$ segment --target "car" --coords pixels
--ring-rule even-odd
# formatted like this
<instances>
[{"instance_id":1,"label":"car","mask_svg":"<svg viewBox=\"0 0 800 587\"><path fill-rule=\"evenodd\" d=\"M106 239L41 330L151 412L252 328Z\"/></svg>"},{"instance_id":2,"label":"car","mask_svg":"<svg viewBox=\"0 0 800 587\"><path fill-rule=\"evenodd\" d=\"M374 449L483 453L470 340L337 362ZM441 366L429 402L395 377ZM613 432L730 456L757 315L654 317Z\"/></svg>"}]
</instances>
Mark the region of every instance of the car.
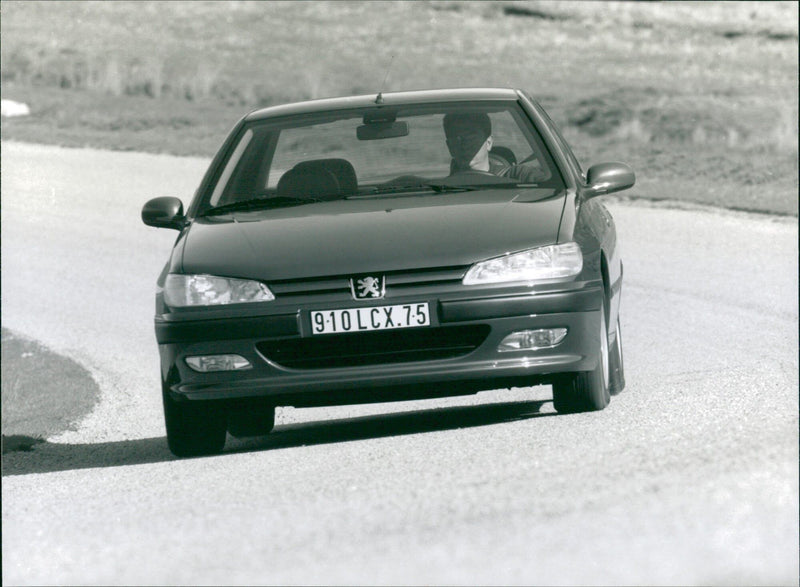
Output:
<instances>
[{"instance_id":1,"label":"car","mask_svg":"<svg viewBox=\"0 0 800 587\"><path fill-rule=\"evenodd\" d=\"M458 396L490 389L551 385L555 410L561 414L602 410L625 386L619 314L623 269L614 221L599 197L632 187L635 173L623 162L598 163L584 171L556 125L537 101L523 90L504 88L463 88L393 92L313 100L258 109L240 119L217 152L186 210L180 199L168 196L149 200L142 209L144 224L179 231L156 286L155 331L160 359L164 416L169 449L179 457L222 452L229 433L236 438L267 435L274 427L276 406L308 407Z\"/></svg>"}]
</instances>

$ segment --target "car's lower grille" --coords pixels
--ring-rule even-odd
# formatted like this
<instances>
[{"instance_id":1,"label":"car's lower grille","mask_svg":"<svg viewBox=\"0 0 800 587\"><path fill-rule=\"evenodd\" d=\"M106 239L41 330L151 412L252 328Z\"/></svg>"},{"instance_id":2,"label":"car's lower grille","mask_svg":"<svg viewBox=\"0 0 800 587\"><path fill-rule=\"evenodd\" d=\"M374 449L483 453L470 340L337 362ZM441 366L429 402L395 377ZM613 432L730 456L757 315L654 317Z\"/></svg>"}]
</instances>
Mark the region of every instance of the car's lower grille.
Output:
<instances>
[{"instance_id":1,"label":"car's lower grille","mask_svg":"<svg viewBox=\"0 0 800 587\"><path fill-rule=\"evenodd\" d=\"M257 344L258 349L267 359L284 366L297 369L314 369L373 365L443 359L462 356L474 350L486 339L490 330L489 325L467 325L460 326L408 329L302 338L264 341Z\"/></svg>"}]
</instances>

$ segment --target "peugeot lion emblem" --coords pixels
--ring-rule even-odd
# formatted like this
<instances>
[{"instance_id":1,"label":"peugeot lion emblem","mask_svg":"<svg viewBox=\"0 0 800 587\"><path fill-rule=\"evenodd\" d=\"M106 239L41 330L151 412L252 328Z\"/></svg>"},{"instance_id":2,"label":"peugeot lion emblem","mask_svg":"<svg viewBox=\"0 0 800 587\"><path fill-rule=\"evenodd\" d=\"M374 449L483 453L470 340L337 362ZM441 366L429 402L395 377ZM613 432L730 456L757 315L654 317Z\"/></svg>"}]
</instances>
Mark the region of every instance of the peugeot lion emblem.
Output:
<instances>
[{"instance_id":1,"label":"peugeot lion emblem","mask_svg":"<svg viewBox=\"0 0 800 587\"><path fill-rule=\"evenodd\" d=\"M380 299L384 297L385 291L385 280L383 276L369 275L352 277L350 280L351 291L354 298L358 300L367 299Z\"/></svg>"}]
</instances>

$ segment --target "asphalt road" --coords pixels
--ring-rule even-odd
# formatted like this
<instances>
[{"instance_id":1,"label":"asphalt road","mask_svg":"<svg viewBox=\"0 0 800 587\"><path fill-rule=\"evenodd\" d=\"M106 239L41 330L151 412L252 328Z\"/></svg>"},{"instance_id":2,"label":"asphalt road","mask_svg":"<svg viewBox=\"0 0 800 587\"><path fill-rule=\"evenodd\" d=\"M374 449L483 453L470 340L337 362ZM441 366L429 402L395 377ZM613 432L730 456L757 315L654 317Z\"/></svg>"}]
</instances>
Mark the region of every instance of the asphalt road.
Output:
<instances>
[{"instance_id":1,"label":"asphalt road","mask_svg":"<svg viewBox=\"0 0 800 587\"><path fill-rule=\"evenodd\" d=\"M279 410L276 432L264 439L230 444L222 456L177 461L167 451L160 405L157 354L152 325L154 281L177 232L147 228L139 221L140 206L151 196L178 195L187 202L206 166L203 160L2 143L2 324L86 366L100 387L103 399L80 426L28 451L4 455L2 484L3 584L43 584L798 584L798 380L797 219L610 202L624 246L625 276L622 320L628 388L602 413L565 416L554 414L549 386L489 392L464 398L382 405Z\"/></svg>"}]
</instances>

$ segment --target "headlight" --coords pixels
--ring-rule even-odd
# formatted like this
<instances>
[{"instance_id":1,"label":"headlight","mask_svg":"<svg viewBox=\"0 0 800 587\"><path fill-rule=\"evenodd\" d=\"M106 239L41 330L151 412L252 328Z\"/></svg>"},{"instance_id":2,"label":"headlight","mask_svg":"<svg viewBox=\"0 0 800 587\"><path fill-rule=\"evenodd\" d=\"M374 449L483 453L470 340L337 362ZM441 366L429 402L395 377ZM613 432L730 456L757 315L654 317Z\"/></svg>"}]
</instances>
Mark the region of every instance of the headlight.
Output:
<instances>
[{"instance_id":1,"label":"headlight","mask_svg":"<svg viewBox=\"0 0 800 587\"><path fill-rule=\"evenodd\" d=\"M167 305L174 307L200 306L273 301L275 297L267 286L257 281L226 278L208 275L193 275L167 274L164 289L164 299Z\"/></svg>"},{"instance_id":2,"label":"headlight","mask_svg":"<svg viewBox=\"0 0 800 587\"><path fill-rule=\"evenodd\" d=\"M582 253L578 244L574 242L569 242L562 244L535 248L477 263L471 267L463 279L463 284L472 285L518 281L530 281L571 277L580 273L583 265Z\"/></svg>"}]
</instances>

